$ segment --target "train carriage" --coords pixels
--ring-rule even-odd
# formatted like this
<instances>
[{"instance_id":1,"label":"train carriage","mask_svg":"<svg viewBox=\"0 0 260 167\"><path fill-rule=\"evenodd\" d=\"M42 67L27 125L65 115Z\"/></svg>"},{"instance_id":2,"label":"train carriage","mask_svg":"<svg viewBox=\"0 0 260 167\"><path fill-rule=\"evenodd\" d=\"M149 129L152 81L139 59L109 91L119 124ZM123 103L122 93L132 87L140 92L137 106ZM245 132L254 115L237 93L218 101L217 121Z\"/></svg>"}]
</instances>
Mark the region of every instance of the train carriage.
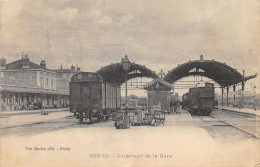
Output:
<instances>
[{"instance_id":1,"label":"train carriage","mask_svg":"<svg viewBox=\"0 0 260 167\"><path fill-rule=\"evenodd\" d=\"M183 95L182 101L183 107L187 108L188 110L191 114L200 115L208 115L211 113L214 106L214 84L209 83L205 83L205 87L201 87L191 88L190 89L188 93Z\"/></svg>"},{"instance_id":2,"label":"train carriage","mask_svg":"<svg viewBox=\"0 0 260 167\"><path fill-rule=\"evenodd\" d=\"M112 114L112 112L116 111L120 108L121 96L120 87L103 81L103 78L97 74L89 72L82 72L77 74L76 74L71 78L70 87L70 112L74 113L79 120L80 123L82 123L84 119L88 119L90 122L99 121L103 119L107 120Z\"/></svg>"},{"instance_id":3,"label":"train carriage","mask_svg":"<svg viewBox=\"0 0 260 167\"><path fill-rule=\"evenodd\" d=\"M182 97L182 101L181 105L182 103L182 108L184 108L188 106L189 101L188 97L189 99L189 94L187 93L185 95L184 93Z\"/></svg>"}]
</instances>

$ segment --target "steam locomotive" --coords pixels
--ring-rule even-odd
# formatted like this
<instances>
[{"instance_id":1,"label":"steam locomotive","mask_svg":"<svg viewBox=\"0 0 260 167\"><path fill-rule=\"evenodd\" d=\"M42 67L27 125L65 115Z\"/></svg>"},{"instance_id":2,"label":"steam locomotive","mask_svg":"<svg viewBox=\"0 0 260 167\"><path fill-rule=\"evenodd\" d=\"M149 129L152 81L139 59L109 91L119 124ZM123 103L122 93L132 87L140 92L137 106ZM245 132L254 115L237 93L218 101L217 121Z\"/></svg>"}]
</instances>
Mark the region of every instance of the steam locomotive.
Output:
<instances>
[{"instance_id":1,"label":"steam locomotive","mask_svg":"<svg viewBox=\"0 0 260 167\"><path fill-rule=\"evenodd\" d=\"M120 87L103 81L102 77L95 73L87 72L76 73L71 79L70 86L70 112L74 113L74 114L81 124L84 119L92 122L97 122L101 120L106 120L113 115L113 113L117 111L120 107L121 100L121 96Z\"/></svg>"},{"instance_id":2,"label":"steam locomotive","mask_svg":"<svg viewBox=\"0 0 260 167\"><path fill-rule=\"evenodd\" d=\"M205 87L200 87L190 88L188 93L184 94L182 97L182 107L187 109L191 114L198 115L210 115L213 109L215 100L214 99L214 84L209 83L205 83Z\"/></svg>"}]
</instances>

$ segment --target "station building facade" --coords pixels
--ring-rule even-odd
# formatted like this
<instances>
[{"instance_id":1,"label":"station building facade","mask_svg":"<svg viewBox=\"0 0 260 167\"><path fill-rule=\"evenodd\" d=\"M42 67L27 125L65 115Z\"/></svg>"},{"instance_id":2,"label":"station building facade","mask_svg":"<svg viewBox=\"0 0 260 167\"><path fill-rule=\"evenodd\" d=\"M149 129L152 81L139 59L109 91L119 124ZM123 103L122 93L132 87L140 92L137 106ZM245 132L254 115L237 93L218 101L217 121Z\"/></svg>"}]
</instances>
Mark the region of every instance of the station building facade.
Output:
<instances>
[{"instance_id":1,"label":"station building facade","mask_svg":"<svg viewBox=\"0 0 260 167\"><path fill-rule=\"evenodd\" d=\"M43 59L39 65L34 63L30 61L28 55L22 55L22 59L7 64L5 59L0 59L0 93L1 111L7 111L27 109L37 109L36 104L43 105L44 108L50 108L67 107L69 104L69 88L67 87L64 88L64 83L61 83L57 77L57 75L60 73L55 70L51 70L46 67L46 63ZM66 80L65 86L69 84L69 80Z\"/></svg>"},{"instance_id":2,"label":"station building facade","mask_svg":"<svg viewBox=\"0 0 260 167\"><path fill-rule=\"evenodd\" d=\"M60 69L57 69L53 70L56 74L56 79L57 89L62 90L69 90L69 83L71 80L72 76L78 73L79 71L80 73L80 68L77 66L76 68L73 64L70 69L63 69L61 64L61 66Z\"/></svg>"}]
</instances>

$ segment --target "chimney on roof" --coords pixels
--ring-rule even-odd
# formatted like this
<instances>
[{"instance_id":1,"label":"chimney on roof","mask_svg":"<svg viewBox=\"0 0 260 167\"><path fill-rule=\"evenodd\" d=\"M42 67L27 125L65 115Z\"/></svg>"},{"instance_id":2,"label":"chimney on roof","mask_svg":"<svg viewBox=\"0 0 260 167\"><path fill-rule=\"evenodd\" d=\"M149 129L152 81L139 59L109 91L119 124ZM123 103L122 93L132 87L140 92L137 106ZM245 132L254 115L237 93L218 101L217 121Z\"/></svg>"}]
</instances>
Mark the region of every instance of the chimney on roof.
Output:
<instances>
[{"instance_id":1,"label":"chimney on roof","mask_svg":"<svg viewBox=\"0 0 260 167\"><path fill-rule=\"evenodd\" d=\"M71 70L71 71L75 71L75 65L74 67L72 63Z\"/></svg>"},{"instance_id":2,"label":"chimney on roof","mask_svg":"<svg viewBox=\"0 0 260 167\"><path fill-rule=\"evenodd\" d=\"M204 61L203 56L202 54L200 57L200 62L203 62Z\"/></svg>"},{"instance_id":3,"label":"chimney on roof","mask_svg":"<svg viewBox=\"0 0 260 167\"><path fill-rule=\"evenodd\" d=\"M41 67L46 68L46 61L45 60L41 60L40 65Z\"/></svg>"},{"instance_id":4,"label":"chimney on roof","mask_svg":"<svg viewBox=\"0 0 260 167\"><path fill-rule=\"evenodd\" d=\"M28 55L22 55L22 59L24 60L28 60L29 62L29 58Z\"/></svg>"},{"instance_id":5,"label":"chimney on roof","mask_svg":"<svg viewBox=\"0 0 260 167\"><path fill-rule=\"evenodd\" d=\"M22 68L30 68L29 62L29 58L28 55L26 55L22 54L22 61L23 65L22 63Z\"/></svg>"},{"instance_id":6,"label":"chimney on roof","mask_svg":"<svg viewBox=\"0 0 260 167\"><path fill-rule=\"evenodd\" d=\"M77 67L76 70L79 71L80 71L80 66L79 68L77 63Z\"/></svg>"},{"instance_id":7,"label":"chimney on roof","mask_svg":"<svg viewBox=\"0 0 260 167\"><path fill-rule=\"evenodd\" d=\"M60 68L62 71L63 68L62 67L62 63Z\"/></svg>"},{"instance_id":8,"label":"chimney on roof","mask_svg":"<svg viewBox=\"0 0 260 167\"><path fill-rule=\"evenodd\" d=\"M0 69L6 69L6 59L5 58L1 58L0 61Z\"/></svg>"}]
</instances>

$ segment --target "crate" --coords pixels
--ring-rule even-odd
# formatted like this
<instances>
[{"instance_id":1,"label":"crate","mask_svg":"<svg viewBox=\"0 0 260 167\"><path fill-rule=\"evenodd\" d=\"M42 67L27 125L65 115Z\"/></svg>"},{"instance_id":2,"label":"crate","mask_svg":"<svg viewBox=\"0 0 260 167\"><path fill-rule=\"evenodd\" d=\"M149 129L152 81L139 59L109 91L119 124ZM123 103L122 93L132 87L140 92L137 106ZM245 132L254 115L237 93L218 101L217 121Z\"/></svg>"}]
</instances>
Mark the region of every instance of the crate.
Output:
<instances>
[{"instance_id":1,"label":"crate","mask_svg":"<svg viewBox=\"0 0 260 167\"><path fill-rule=\"evenodd\" d=\"M131 111L129 114L129 117L130 123L135 124L142 124L143 120L143 111L141 110L133 110L135 111Z\"/></svg>"}]
</instances>

